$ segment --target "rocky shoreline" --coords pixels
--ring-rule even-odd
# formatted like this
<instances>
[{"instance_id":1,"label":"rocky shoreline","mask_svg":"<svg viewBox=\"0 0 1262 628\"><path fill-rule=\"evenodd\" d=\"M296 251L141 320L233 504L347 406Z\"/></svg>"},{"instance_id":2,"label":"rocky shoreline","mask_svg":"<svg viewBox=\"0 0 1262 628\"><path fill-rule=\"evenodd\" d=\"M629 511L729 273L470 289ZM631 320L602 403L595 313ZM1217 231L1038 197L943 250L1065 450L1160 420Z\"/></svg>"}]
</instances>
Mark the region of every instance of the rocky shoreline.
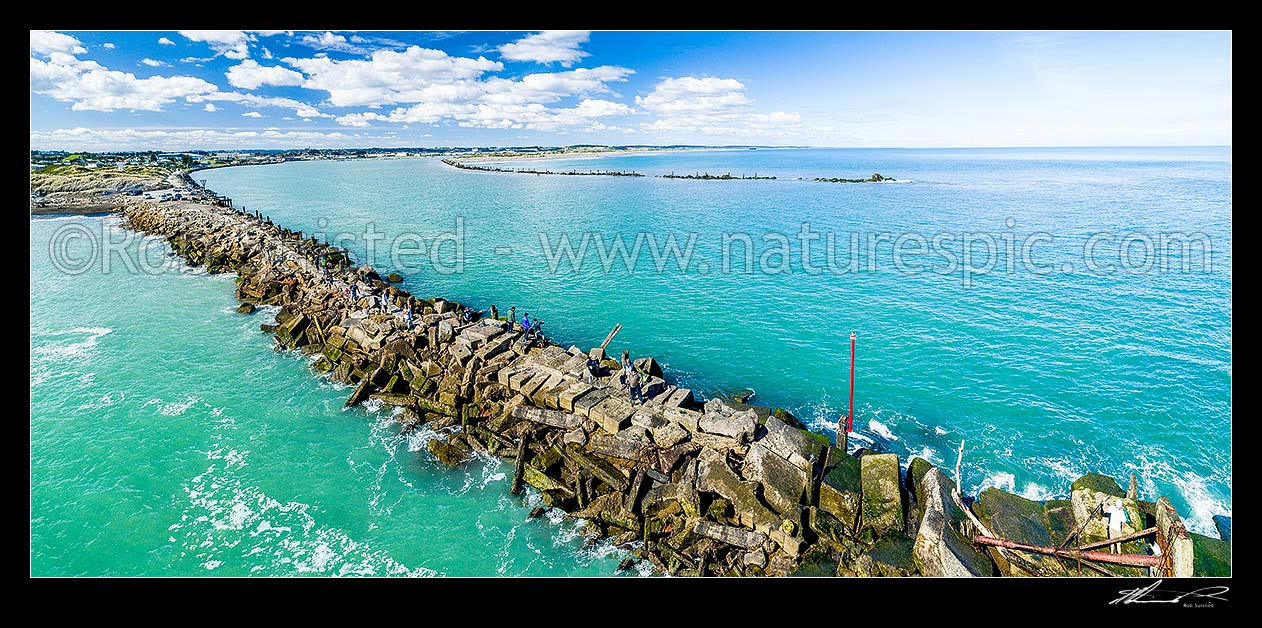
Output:
<instances>
[{"instance_id":1,"label":"rocky shoreline","mask_svg":"<svg viewBox=\"0 0 1262 628\"><path fill-rule=\"evenodd\" d=\"M1068 499L1037 502L990 487L973 500L962 495L949 475L921 458L913 458L904 471L897 455L861 449L848 454L843 433L838 444L808 430L787 411L716 399L700 402L691 391L671 384L652 357L635 361L644 374L646 402L635 405L617 382L621 365L595 349L526 341L520 325L493 318L466 317L463 305L440 298L418 298L366 266L356 267L346 252L230 207L184 202L130 204L122 209L125 228L165 237L175 254L210 273L235 272L240 312L247 314L263 303L281 307L274 321L259 326L273 337L276 348L315 356L312 369L355 387L347 406L373 399L402 409L395 415L405 430L426 423L441 436L429 442L428 451L444 464L461 465L476 451L514 461L512 492L527 484L541 492L543 503L583 519L591 538L607 537L632 554L619 568L648 560L660 573L694 576L810 575L907 576L1221 575L1230 573L1230 543L1188 533L1167 498L1145 502L1110 478L1091 473L1075 482ZM1095 510L1102 502L1126 512L1121 552L1143 557L1154 566L1125 566L985 544L989 536L1020 544L1085 548L1108 538L1108 528ZM588 356L600 361L602 370L588 382ZM411 329L403 312L413 312Z\"/></svg>"}]
</instances>

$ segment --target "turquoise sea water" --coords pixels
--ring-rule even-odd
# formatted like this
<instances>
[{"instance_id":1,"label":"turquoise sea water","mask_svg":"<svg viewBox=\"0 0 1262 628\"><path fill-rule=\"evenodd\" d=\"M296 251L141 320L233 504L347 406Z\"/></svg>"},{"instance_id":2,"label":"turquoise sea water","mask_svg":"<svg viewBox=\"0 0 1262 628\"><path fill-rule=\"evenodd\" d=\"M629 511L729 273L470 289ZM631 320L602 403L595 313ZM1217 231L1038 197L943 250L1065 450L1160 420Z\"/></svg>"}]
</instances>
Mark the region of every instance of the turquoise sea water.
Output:
<instances>
[{"instance_id":1,"label":"turquoise sea water","mask_svg":"<svg viewBox=\"0 0 1262 628\"><path fill-rule=\"evenodd\" d=\"M557 177L460 171L429 158L301 163L201 171L211 188L285 225L328 238L344 232L349 248L381 269L401 269L412 292L530 312L558 342L597 345L615 322L624 326L610 350L657 356L673 378L705 395L749 386L756 403L788 407L816 430L832 434L846 409L849 331L858 332L854 447L867 446L952 466L960 439L965 439L964 484L972 492L990 484L1040 499L1066 493L1071 480L1089 470L1139 478L1141 495L1168 495L1195 531L1212 534L1212 514L1231 514L1231 174L1230 149L1105 149L720 151L517 162L508 167L776 175L775 181L695 181L654 178ZM121 239L111 218L32 219L32 557L34 574L612 574L620 554L603 545L584 548L573 523L557 517L525 521L534 498L509 496L505 468L490 460L448 471L423 451L426 434L400 435L388 416L372 409L340 410L348 391L309 375L301 356L275 353L257 327L269 314L235 315L231 279L184 272L133 274L115 267L66 276L49 263L69 224ZM1171 252L1162 271L1161 237L1202 233L1212 250L1208 269L1202 256ZM670 260L659 270L647 249L671 236L696 248L684 271ZM975 268L989 260L985 233L995 241L995 269L977 274L945 270L970 239ZM630 249L640 233L644 252L632 266L614 256L606 269L596 249L620 236ZM548 252L565 235L578 248L586 233L589 252L579 269L565 260L552 270ZM430 248L460 222L463 247L445 241L436 256L392 256L391 241ZM829 185L795 177L866 177L874 171L909 182ZM1082 251L1092 241L1097 262L1118 265L1123 241L1133 268L1092 273ZM804 223L821 235L805 265L798 236ZM937 235L936 253L904 255L896 268L892 246L931 245ZM879 242L848 268L853 235ZM742 233L754 244L754 264L744 268ZM160 247L132 240L128 248L160 257ZM828 233L835 237L834 268L824 266ZM68 250L88 256L91 241L74 239ZM363 232L380 232L371 257ZM789 242L788 264L772 249ZM464 266L451 273L460 247Z\"/></svg>"}]
</instances>

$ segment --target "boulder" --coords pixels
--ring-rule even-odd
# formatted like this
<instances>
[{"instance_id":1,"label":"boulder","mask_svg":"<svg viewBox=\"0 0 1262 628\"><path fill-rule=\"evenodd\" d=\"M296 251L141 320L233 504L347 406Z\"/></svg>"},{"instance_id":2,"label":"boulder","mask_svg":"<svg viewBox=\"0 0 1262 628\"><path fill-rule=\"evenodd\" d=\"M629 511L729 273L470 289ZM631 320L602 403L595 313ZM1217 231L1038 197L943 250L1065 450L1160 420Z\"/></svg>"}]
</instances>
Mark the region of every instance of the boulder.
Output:
<instances>
[{"instance_id":1,"label":"boulder","mask_svg":"<svg viewBox=\"0 0 1262 628\"><path fill-rule=\"evenodd\" d=\"M689 438L689 433L683 428L676 423L670 422L656 428L651 428L650 433L655 444L664 449L670 448Z\"/></svg>"},{"instance_id":2,"label":"boulder","mask_svg":"<svg viewBox=\"0 0 1262 628\"><path fill-rule=\"evenodd\" d=\"M832 454L832 466L821 482L819 493L819 509L833 516L851 533L856 529L862 505L862 496L860 460L838 450Z\"/></svg>"},{"instance_id":3,"label":"boulder","mask_svg":"<svg viewBox=\"0 0 1262 628\"><path fill-rule=\"evenodd\" d=\"M764 446L808 474L813 470L815 463L828 444L827 437L792 427L774 416L768 416L763 424L767 432L757 441Z\"/></svg>"},{"instance_id":4,"label":"boulder","mask_svg":"<svg viewBox=\"0 0 1262 628\"><path fill-rule=\"evenodd\" d=\"M757 496L757 483L743 481L728 467L723 455L713 450L703 449L698 457L696 486L699 491L716 493L730 502L741 524L766 534L779 527L782 520L761 503Z\"/></svg>"},{"instance_id":5,"label":"boulder","mask_svg":"<svg viewBox=\"0 0 1262 628\"><path fill-rule=\"evenodd\" d=\"M900 531L894 530L881 537L874 546L855 561L854 568L856 575L863 577L903 577L911 574L915 567L912 559L913 541Z\"/></svg>"},{"instance_id":6,"label":"boulder","mask_svg":"<svg viewBox=\"0 0 1262 628\"><path fill-rule=\"evenodd\" d=\"M386 281L390 283L399 283L403 281L403 277L397 273L391 272L386 276Z\"/></svg>"},{"instance_id":7,"label":"boulder","mask_svg":"<svg viewBox=\"0 0 1262 628\"><path fill-rule=\"evenodd\" d=\"M1101 474L1093 473L1087 473L1073 482L1071 486L1071 492L1083 489L1089 489L1095 492L1117 497L1125 497L1126 493L1113 478Z\"/></svg>"},{"instance_id":8,"label":"boulder","mask_svg":"<svg viewBox=\"0 0 1262 628\"><path fill-rule=\"evenodd\" d=\"M747 416L728 416L715 412L708 412L700 417L698 424L700 431L733 439L740 443L745 443L750 441L756 427L756 423L754 419Z\"/></svg>"},{"instance_id":9,"label":"boulder","mask_svg":"<svg viewBox=\"0 0 1262 628\"><path fill-rule=\"evenodd\" d=\"M1023 543L1045 546L1055 545L1046 524L1044 504L994 488L990 487L983 491L972 505L973 512L992 534L1000 538ZM1059 559L1053 556L1016 551L1000 551L994 547L988 547L987 551L1003 576L1066 576L1071 575Z\"/></svg>"},{"instance_id":10,"label":"boulder","mask_svg":"<svg viewBox=\"0 0 1262 628\"><path fill-rule=\"evenodd\" d=\"M452 467L465 463L471 456L471 450L455 439L451 438L447 440L430 440L427 444L427 449L439 462Z\"/></svg>"},{"instance_id":11,"label":"boulder","mask_svg":"<svg viewBox=\"0 0 1262 628\"><path fill-rule=\"evenodd\" d=\"M256 306L252 303L244 303L235 310L239 313L244 314L251 314L256 310Z\"/></svg>"},{"instance_id":12,"label":"boulder","mask_svg":"<svg viewBox=\"0 0 1262 628\"><path fill-rule=\"evenodd\" d=\"M1194 542L1185 527L1181 519L1168 498L1161 496L1156 503L1156 525L1161 536L1167 540L1173 576L1178 577L1192 576L1195 570L1194 549Z\"/></svg>"},{"instance_id":13,"label":"boulder","mask_svg":"<svg viewBox=\"0 0 1262 628\"><path fill-rule=\"evenodd\" d=\"M1188 533L1192 540L1193 552L1193 575L1209 577L1228 577L1232 576L1231 567L1231 560L1232 548L1230 542L1194 533Z\"/></svg>"},{"instance_id":14,"label":"boulder","mask_svg":"<svg viewBox=\"0 0 1262 628\"><path fill-rule=\"evenodd\" d=\"M809 481L807 472L784 459L759 442L752 445L744 460L742 474L745 478L759 483L762 487L762 495L766 502L778 513L783 513L798 505Z\"/></svg>"},{"instance_id":15,"label":"boulder","mask_svg":"<svg viewBox=\"0 0 1262 628\"><path fill-rule=\"evenodd\" d=\"M897 454L872 454L860 458L860 472L862 488L862 507L861 526L874 538L884 536L887 532L903 529L903 513L902 494L900 484L900 471Z\"/></svg>"},{"instance_id":16,"label":"boulder","mask_svg":"<svg viewBox=\"0 0 1262 628\"><path fill-rule=\"evenodd\" d=\"M919 525L912 552L913 563L921 575L937 577L993 576L993 569L990 559L976 550L960 531L960 527L966 520L966 516L959 508L952 497L955 487L953 482L937 469L932 467L921 476L917 484L919 488L917 498L923 513Z\"/></svg>"},{"instance_id":17,"label":"boulder","mask_svg":"<svg viewBox=\"0 0 1262 628\"><path fill-rule=\"evenodd\" d=\"M513 418L530 421L536 423L566 430L571 430L582 426L582 417L572 414L522 405L513 408Z\"/></svg>"},{"instance_id":18,"label":"boulder","mask_svg":"<svg viewBox=\"0 0 1262 628\"><path fill-rule=\"evenodd\" d=\"M841 560L822 548L815 548L807 552L802 558L797 568L790 576L796 577L836 577ZM757 566L765 568L765 559L763 564Z\"/></svg>"},{"instance_id":19,"label":"boulder","mask_svg":"<svg viewBox=\"0 0 1262 628\"><path fill-rule=\"evenodd\" d=\"M759 549L768 538L765 534L755 531L748 530L738 527L723 525L702 519L694 521L693 532L697 535L748 550Z\"/></svg>"},{"instance_id":20,"label":"boulder","mask_svg":"<svg viewBox=\"0 0 1262 628\"><path fill-rule=\"evenodd\" d=\"M1231 542L1231 517L1223 515L1214 515L1213 520L1220 539L1229 543Z\"/></svg>"}]
</instances>

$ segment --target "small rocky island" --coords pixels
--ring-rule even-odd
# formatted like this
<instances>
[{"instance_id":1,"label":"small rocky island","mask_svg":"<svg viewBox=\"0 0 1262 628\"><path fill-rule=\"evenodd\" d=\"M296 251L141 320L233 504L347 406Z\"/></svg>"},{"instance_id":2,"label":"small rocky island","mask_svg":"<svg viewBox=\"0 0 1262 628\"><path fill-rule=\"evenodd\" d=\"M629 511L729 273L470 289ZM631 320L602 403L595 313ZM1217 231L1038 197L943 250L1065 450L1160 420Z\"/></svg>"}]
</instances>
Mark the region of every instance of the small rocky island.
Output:
<instances>
[{"instance_id":1,"label":"small rocky island","mask_svg":"<svg viewBox=\"0 0 1262 628\"><path fill-rule=\"evenodd\" d=\"M873 173L872 177L865 179L841 178L827 178L819 177L812 179L818 182L841 183L867 183L894 182L898 180L891 177L885 177L878 173Z\"/></svg>"}]
</instances>

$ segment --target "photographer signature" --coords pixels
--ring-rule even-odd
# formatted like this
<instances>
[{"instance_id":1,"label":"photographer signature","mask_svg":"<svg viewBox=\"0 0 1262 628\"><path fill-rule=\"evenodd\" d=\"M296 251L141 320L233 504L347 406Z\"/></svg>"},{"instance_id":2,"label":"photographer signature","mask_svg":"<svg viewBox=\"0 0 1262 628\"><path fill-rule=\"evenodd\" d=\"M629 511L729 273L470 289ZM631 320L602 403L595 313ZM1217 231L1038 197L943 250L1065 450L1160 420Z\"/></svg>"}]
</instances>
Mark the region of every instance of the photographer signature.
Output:
<instances>
[{"instance_id":1,"label":"photographer signature","mask_svg":"<svg viewBox=\"0 0 1262 628\"><path fill-rule=\"evenodd\" d=\"M1118 591L1122 595L1109 604L1156 603L1179 603L1189 598L1223 601L1229 601L1225 598L1220 596L1230 590L1227 586L1214 586L1206 587L1190 592L1166 591L1157 591L1158 586L1162 584L1162 580L1158 580L1145 587Z\"/></svg>"}]
</instances>

